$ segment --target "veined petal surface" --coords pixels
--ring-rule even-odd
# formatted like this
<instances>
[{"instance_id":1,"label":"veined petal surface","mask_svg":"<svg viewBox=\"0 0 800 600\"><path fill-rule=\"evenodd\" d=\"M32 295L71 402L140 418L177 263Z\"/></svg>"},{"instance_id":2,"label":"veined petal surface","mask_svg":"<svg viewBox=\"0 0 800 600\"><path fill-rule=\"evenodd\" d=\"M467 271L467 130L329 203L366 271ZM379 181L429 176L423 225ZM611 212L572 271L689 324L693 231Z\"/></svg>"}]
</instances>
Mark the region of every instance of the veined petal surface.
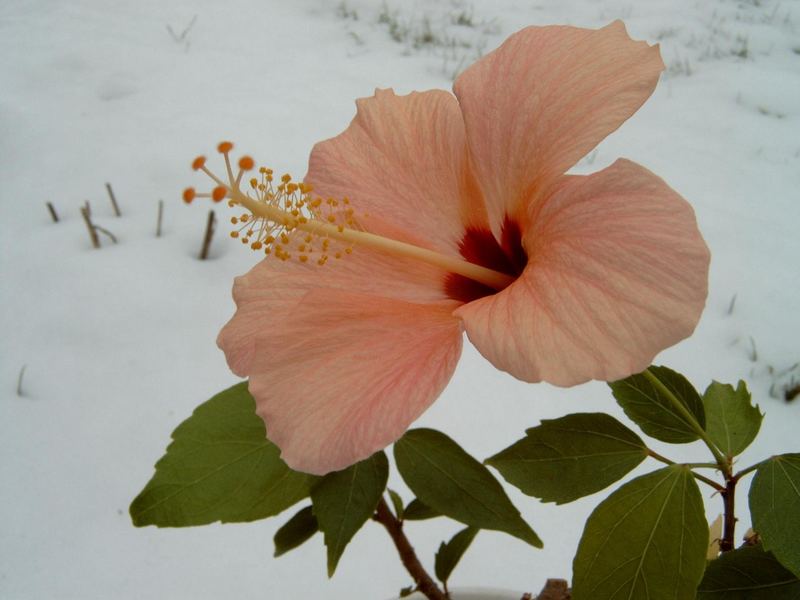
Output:
<instances>
[{"instance_id":1,"label":"veined petal surface","mask_svg":"<svg viewBox=\"0 0 800 600\"><path fill-rule=\"evenodd\" d=\"M706 301L709 252L698 230L693 210L680 196L652 173L630 161L620 160L608 168L590 176L565 176L547 199L531 208L528 217L530 225L522 240L530 261L520 277L503 291L462 306L454 313L463 319L468 336L481 353L496 366L527 382L545 381L566 387L593 379L613 381L645 369L659 351L692 334Z\"/></svg>"},{"instance_id":2,"label":"veined petal surface","mask_svg":"<svg viewBox=\"0 0 800 600\"><path fill-rule=\"evenodd\" d=\"M302 264L296 258L284 261L270 257L257 264L246 274L235 279L232 293L238 309L220 333L216 342L224 352L231 370L241 376L249 375L257 341L261 337L271 338L275 330L287 320L299 318L297 309L303 297L311 290L341 290L416 303L435 303L446 299L442 282L446 275L442 270L412 259L390 256L362 247L355 247L350 254L338 260L332 259L322 267L312 260ZM396 230L389 230L390 234L402 241L414 241Z\"/></svg>"},{"instance_id":3,"label":"veined petal surface","mask_svg":"<svg viewBox=\"0 0 800 600\"><path fill-rule=\"evenodd\" d=\"M256 400L257 412L265 421L269 439L281 448L281 456L293 469L318 474L339 470L367 457L398 439L415 419L438 397L451 377L461 352L463 334L460 321L451 315L456 304L451 301L423 304L334 290L317 290L308 293L294 310L293 317L275 325L269 335L256 339L256 352L250 367L250 391Z\"/></svg>"},{"instance_id":4,"label":"veined petal surface","mask_svg":"<svg viewBox=\"0 0 800 600\"><path fill-rule=\"evenodd\" d=\"M473 169L484 195L493 229L496 234L506 215L519 218L525 204L537 201L548 186L633 114L653 92L663 67L658 48L630 39L621 20L598 30L562 26L528 27L514 34L497 49L478 61L459 76L453 87L463 112Z\"/></svg>"},{"instance_id":5,"label":"veined petal surface","mask_svg":"<svg viewBox=\"0 0 800 600\"><path fill-rule=\"evenodd\" d=\"M398 96L391 90L376 90L374 97L358 99L356 117L343 133L331 139L316 144L310 156L308 173L305 179L323 197L348 198L357 212L373 214L396 227L413 233L431 249L456 253L465 224L486 225L486 213L475 182L468 167L463 119L456 98L448 92L435 90Z\"/></svg>"}]
</instances>

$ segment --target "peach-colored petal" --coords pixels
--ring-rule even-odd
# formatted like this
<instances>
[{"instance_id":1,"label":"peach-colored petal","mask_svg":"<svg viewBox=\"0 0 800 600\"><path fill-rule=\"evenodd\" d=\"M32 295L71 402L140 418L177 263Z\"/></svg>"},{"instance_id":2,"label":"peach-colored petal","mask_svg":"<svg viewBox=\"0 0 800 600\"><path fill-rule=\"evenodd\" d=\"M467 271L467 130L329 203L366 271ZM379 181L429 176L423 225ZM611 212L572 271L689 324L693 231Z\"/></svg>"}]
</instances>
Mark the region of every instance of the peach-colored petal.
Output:
<instances>
[{"instance_id":1,"label":"peach-colored petal","mask_svg":"<svg viewBox=\"0 0 800 600\"><path fill-rule=\"evenodd\" d=\"M310 156L308 173L305 179L322 197L349 198L359 214L368 213L376 215L402 229L415 232L434 250L456 252L464 224L486 225L486 213L476 185L466 167L464 127L458 104L453 95L438 89L399 97L391 90L376 90L375 96L357 100L357 114L347 129L337 137L316 144Z\"/></svg>"},{"instance_id":2,"label":"peach-colored petal","mask_svg":"<svg viewBox=\"0 0 800 600\"><path fill-rule=\"evenodd\" d=\"M682 198L652 173L630 161L620 160L607 169L589 176L565 176L553 189L553 194L533 209L523 241L530 262L518 280L498 294L463 305L454 314L462 318L470 341L496 366L527 382L546 381L567 387L590 379L615 380L645 369L659 351L692 334L706 300L709 252L697 228L693 210Z\"/></svg>"},{"instance_id":3,"label":"peach-colored petal","mask_svg":"<svg viewBox=\"0 0 800 600\"><path fill-rule=\"evenodd\" d=\"M619 20L600 30L593 30L562 26L528 27L513 35L496 50L481 59L459 76L453 86L464 115L468 142L476 175L480 183L495 233L506 214L516 216L523 203L534 201L549 183L562 174L632 115L652 93L663 66L657 46L631 40Z\"/></svg>"},{"instance_id":4,"label":"peach-colored petal","mask_svg":"<svg viewBox=\"0 0 800 600\"><path fill-rule=\"evenodd\" d=\"M446 299L443 284L445 273L439 269L415 260L389 256L356 245L351 253L338 260L331 258L325 266L319 266L313 261L302 263L295 259L284 261L268 258L260 262L246 274L235 279L233 295L238 310L220 333L217 342L224 352L231 370L242 377L250 373L257 338L271 336L277 324L285 320L298 318L296 308L302 297L311 290L340 290L380 296L418 303L437 302ZM408 236L397 230L390 230L395 239L410 240Z\"/></svg>"},{"instance_id":5,"label":"peach-colored petal","mask_svg":"<svg viewBox=\"0 0 800 600\"><path fill-rule=\"evenodd\" d=\"M437 398L451 377L461 352L462 332L460 321L451 315L456 303L449 301L432 304L420 304L340 291L313 291L308 293L294 310L292 317L274 325L269 335L258 338L250 375L250 390L256 400L258 414L264 419L270 439L281 448L282 458L294 469L319 474L341 469L367 457L398 439L413 421Z\"/></svg>"}]
</instances>

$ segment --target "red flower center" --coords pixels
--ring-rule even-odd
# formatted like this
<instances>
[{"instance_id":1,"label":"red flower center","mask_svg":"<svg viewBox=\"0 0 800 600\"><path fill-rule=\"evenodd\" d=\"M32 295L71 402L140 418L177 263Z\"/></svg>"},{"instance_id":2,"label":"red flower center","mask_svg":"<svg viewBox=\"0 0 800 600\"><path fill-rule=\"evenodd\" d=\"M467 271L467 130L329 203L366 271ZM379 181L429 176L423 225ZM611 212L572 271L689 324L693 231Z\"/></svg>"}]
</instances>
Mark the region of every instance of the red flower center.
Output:
<instances>
[{"instance_id":1,"label":"red flower center","mask_svg":"<svg viewBox=\"0 0 800 600\"><path fill-rule=\"evenodd\" d=\"M516 277L520 275L527 263L527 254L521 243L521 231L518 222L506 216L501 231L501 238L499 242L489 229L468 228L459 244L459 251L463 258L470 262ZM466 303L487 296L495 294L498 290L458 274L449 273L444 282L445 291L449 298Z\"/></svg>"}]
</instances>

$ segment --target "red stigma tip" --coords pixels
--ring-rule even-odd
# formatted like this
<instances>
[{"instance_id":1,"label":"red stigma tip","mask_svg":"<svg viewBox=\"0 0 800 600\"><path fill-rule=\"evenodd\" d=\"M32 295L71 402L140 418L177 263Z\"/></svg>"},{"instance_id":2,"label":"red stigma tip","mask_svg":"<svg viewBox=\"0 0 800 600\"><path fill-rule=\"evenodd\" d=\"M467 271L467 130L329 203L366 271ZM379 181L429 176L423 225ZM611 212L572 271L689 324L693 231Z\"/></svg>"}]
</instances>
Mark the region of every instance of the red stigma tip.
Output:
<instances>
[{"instance_id":1,"label":"red stigma tip","mask_svg":"<svg viewBox=\"0 0 800 600\"><path fill-rule=\"evenodd\" d=\"M232 143L227 141L222 141L224 142L220 142L217 148L219 152L224 154L229 152L233 149L233 145Z\"/></svg>"},{"instance_id":2,"label":"red stigma tip","mask_svg":"<svg viewBox=\"0 0 800 600\"><path fill-rule=\"evenodd\" d=\"M242 156L239 161L238 164L241 170L248 171L254 168L254 160L249 156Z\"/></svg>"},{"instance_id":3,"label":"red stigma tip","mask_svg":"<svg viewBox=\"0 0 800 600\"><path fill-rule=\"evenodd\" d=\"M227 188L223 186L218 186L214 188L212 194L212 198L214 202L219 202L225 198L227 194Z\"/></svg>"},{"instance_id":4,"label":"red stigma tip","mask_svg":"<svg viewBox=\"0 0 800 600\"><path fill-rule=\"evenodd\" d=\"M198 156L193 160L192 165L192 169L196 171L200 169L204 166L206 159L204 156Z\"/></svg>"},{"instance_id":5,"label":"red stigma tip","mask_svg":"<svg viewBox=\"0 0 800 600\"><path fill-rule=\"evenodd\" d=\"M195 197L195 189L190 187L184 190L182 195L184 202L188 204L192 202L192 201Z\"/></svg>"}]
</instances>

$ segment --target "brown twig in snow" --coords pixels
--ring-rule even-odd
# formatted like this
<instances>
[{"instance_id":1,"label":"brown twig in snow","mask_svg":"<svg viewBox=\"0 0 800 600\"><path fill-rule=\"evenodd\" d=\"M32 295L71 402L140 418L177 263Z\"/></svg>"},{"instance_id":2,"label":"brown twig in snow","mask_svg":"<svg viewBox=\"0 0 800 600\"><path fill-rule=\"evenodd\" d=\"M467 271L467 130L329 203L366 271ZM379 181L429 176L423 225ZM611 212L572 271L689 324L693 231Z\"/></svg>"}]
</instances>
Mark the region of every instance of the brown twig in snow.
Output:
<instances>
[{"instance_id":1,"label":"brown twig in snow","mask_svg":"<svg viewBox=\"0 0 800 600\"><path fill-rule=\"evenodd\" d=\"M100 232L109 237L114 244L118 243L117 239L111 232L104 228L100 226L96 225L93 226L95 230Z\"/></svg>"},{"instance_id":2,"label":"brown twig in snow","mask_svg":"<svg viewBox=\"0 0 800 600\"><path fill-rule=\"evenodd\" d=\"M215 215L213 210L210 210L207 222L204 239L199 258L203 260L207 259L215 228Z\"/></svg>"},{"instance_id":3,"label":"brown twig in snow","mask_svg":"<svg viewBox=\"0 0 800 600\"><path fill-rule=\"evenodd\" d=\"M16 391L18 397L23 397L22 385L24 374L28 365L23 365L19 373L18 379L18 383Z\"/></svg>"},{"instance_id":4,"label":"brown twig in snow","mask_svg":"<svg viewBox=\"0 0 800 600\"><path fill-rule=\"evenodd\" d=\"M97 231L91 220L90 211L88 201L81 209L81 213L86 224L89 232L90 238L92 242L93 247L99 249L100 247L100 243Z\"/></svg>"},{"instance_id":5,"label":"brown twig in snow","mask_svg":"<svg viewBox=\"0 0 800 600\"><path fill-rule=\"evenodd\" d=\"M157 218L156 237L160 237L162 229L163 207L164 204L162 199L159 199L158 204L158 214Z\"/></svg>"},{"instance_id":6,"label":"brown twig in snow","mask_svg":"<svg viewBox=\"0 0 800 600\"><path fill-rule=\"evenodd\" d=\"M114 211L116 216L118 217L122 216L114 194L110 183L105 183L106 188Z\"/></svg>"},{"instance_id":7,"label":"brown twig in snow","mask_svg":"<svg viewBox=\"0 0 800 600\"><path fill-rule=\"evenodd\" d=\"M46 204L50 214L53 221L54 222L59 222L59 219L54 207L52 203L51 202L47 202Z\"/></svg>"}]
</instances>

